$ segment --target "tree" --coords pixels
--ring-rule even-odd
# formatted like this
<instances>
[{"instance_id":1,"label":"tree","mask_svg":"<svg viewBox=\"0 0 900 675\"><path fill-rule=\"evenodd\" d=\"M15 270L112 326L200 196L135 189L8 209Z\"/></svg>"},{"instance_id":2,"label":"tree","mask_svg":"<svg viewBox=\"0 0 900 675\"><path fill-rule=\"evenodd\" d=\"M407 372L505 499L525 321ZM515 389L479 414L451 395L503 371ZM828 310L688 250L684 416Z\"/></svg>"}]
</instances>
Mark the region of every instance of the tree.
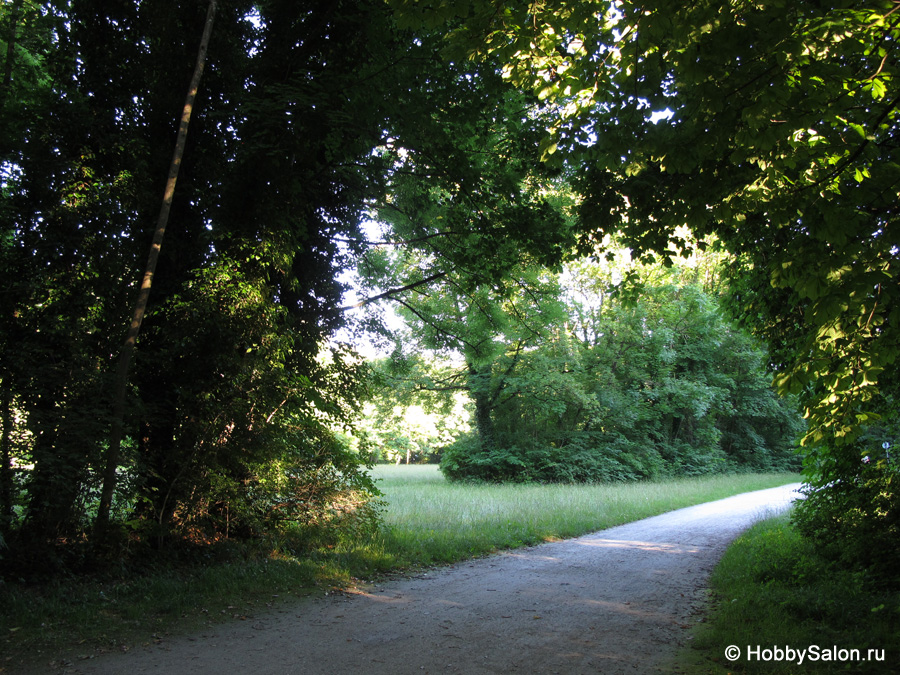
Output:
<instances>
[{"instance_id":1,"label":"tree","mask_svg":"<svg viewBox=\"0 0 900 675\"><path fill-rule=\"evenodd\" d=\"M619 3L554 1L530 4L471 2L448 7L398 0L392 3L409 24L449 20L448 52L501 61L507 81L556 105L557 114L541 147L545 161L576 166L578 191L584 196L581 214L584 249L590 251L605 233L621 230L634 253L666 256L670 242L681 243L677 228L686 224L700 240L712 233L741 260L733 269L739 292L734 305L748 326L769 343L780 389L800 394L809 424L804 442L813 486L856 483L863 455L871 450L863 431L893 409L896 386L898 277L896 191L899 176L896 138L900 99L896 80L900 18L895 3L885 0L863 3ZM671 111L671 121L651 124L654 112ZM863 499L858 506L875 518L874 507Z\"/></svg>"},{"instance_id":2,"label":"tree","mask_svg":"<svg viewBox=\"0 0 900 675\"><path fill-rule=\"evenodd\" d=\"M190 120L203 71L215 16L216 0L210 0L197 58L182 114L159 217L128 335L120 355L116 373L111 437L105 460L105 467L96 523L97 537L102 540L106 535L112 498L115 488L123 430L128 373L136 341L146 309L174 195L175 188L183 156Z\"/></svg>"},{"instance_id":3,"label":"tree","mask_svg":"<svg viewBox=\"0 0 900 675\"><path fill-rule=\"evenodd\" d=\"M592 239L623 228L633 251L665 254L670 241L682 243L676 228L687 223L699 239L714 232L732 250L749 255L756 270L793 295L793 305L808 305L802 358L781 381L814 379L822 383L822 397L836 395L841 400L810 409L825 427L813 425L809 442L815 442L832 424L838 437L853 436L858 425L846 406L865 402L883 366L896 358L889 315L895 299L885 282L895 276L892 187L898 178L893 133L898 110L894 79L898 20L893 2L874 2L864 7L807 3L761 6L750 3L635 4L571 3L562 1L528 5L470 3L455 12L470 18L449 34L452 50L501 59L507 80L557 104L558 113L543 151L580 164L585 236ZM408 21L435 9L421 3L395 2ZM652 113L668 108L674 112L670 123L647 124ZM844 377L856 378L856 387L836 385ZM854 346L844 354L834 340ZM809 349L822 358L807 359ZM829 328L846 337L828 336Z\"/></svg>"},{"instance_id":4,"label":"tree","mask_svg":"<svg viewBox=\"0 0 900 675\"><path fill-rule=\"evenodd\" d=\"M168 228L140 338L136 341L133 385L128 388L121 459L111 462L118 479L116 492L106 496L117 528L127 522L146 541L160 546L172 536L207 541L227 536L255 536L284 522L319 523L344 498L358 505L374 492L353 453L339 443L334 430L360 399L361 364L343 348L325 348L326 339L342 321L340 271L348 263L366 206L383 192L383 163L372 151L384 142L386 111L368 103L391 100L390 89L407 85L384 75L405 53L388 14L380 2L314 3L267 2L252 23L253 3L230 3L219 8L202 89L197 97ZM30 547L79 540L94 519L102 458L110 431L110 365L129 320L130 282L140 275L171 154L171 145L207 11L197 3L109 3L88 0L62 5L46 3L33 32L18 32L17 44L36 57L14 61L12 90L28 90L27 65L38 64L43 90L5 99L4 126L16 131L3 157L3 293L2 324L4 408L4 466L29 465L11 543L21 554ZM28 438L20 448L9 440Z\"/></svg>"},{"instance_id":5,"label":"tree","mask_svg":"<svg viewBox=\"0 0 900 675\"><path fill-rule=\"evenodd\" d=\"M400 205L410 214L445 215L450 223L411 218L403 237L433 244L426 254L441 262L404 272L404 288L460 273L468 291L489 287L521 254L557 260L571 239L558 220L520 155L540 128L531 96L492 97L502 81L438 59L438 38L398 29L388 8L380 1L220 3L166 229L126 391L121 453L108 446L114 417L110 373L132 315L131 284L140 278L171 159L171 148L206 17L206 3L76 1L36 3L27 0L2 6L3 37L16 59L5 59L2 130L2 305L0 309L2 457L3 509L15 506L8 540L18 562L59 560L42 549L82 542L96 519L110 512L112 543L128 535L155 547L180 538L204 543L234 536L253 537L288 524L329 526L330 513L369 515L364 502L375 493L356 456L337 432L360 406L365 369L358 358L329 339L348 319L340 276L367 247L361 224L375 210ZM104 456L110 476L101 492Z\"/></svg>"},{"instance_id":6,"label":"tree","mask_svg":"<svg viewBox=\"0 0 900 675\"><path fill-rule=\"evenodd\" d=\"M419 380L421 389L451 392L466 391L473 402L473 423L480 445L489 449L496 444L495 413L507 395L507 389L525 352L538 346L550 335L557 320L562 314L558 290L540 269L524 269L520 266L508 271L505 280L493 287L483 284L469 291L465 290L470 280L457 274L448 274L441 285L398 300L400 315L404 318L408 330L398 335L398 343L410 345L413 350L431 350L451 360L451 365L436 373L420 372Z\"/></svg>"},{"instance_id":7,"label":"tree","mask_svg":"<svg viewBox=\"0 0 900 675\"><path fill-rule=\"evenodd\" d=\"M135 207L133 164L126 159L129 139L108 108L122 105L121 88L97 86L97 62L86 56L79 64L74 57L75 44L84 44L83 26L66 22L67 16L51 7L43 14L34 3L24 3L10 85L16 95L5 98L3 158L3 272L4 390L17 411L16 433L29 432L31 441L17 457L19 463L35 465L26 475L29 494L22 537L38 540L71 535L84 522L83 492L89 465L98 458L104 422L102 365L111 318L121 307L120 289L114 289L129 251L119 235L128 229L126 212ZM133 56L119 38L111 36L106 48L123 50L123 61ZM129 21L127 9L116 20Z\"/></svg>"},{"instance_id":8,"label":"tree","mask_svg":"<svg viewBox=\"0 0 900 675\"><path fill-rule=\"evenodd\" d=\"M794 467L794 443L802 426L796 412L767 385L765 354L747 335L723 319L716 299L695 284L696 269L659 267L642 275L655 280L636 301L616 294L605 264L597 261L569 266L566 276L569 316L565 324L557 322L553 336L521 356L515 371L508 376L502 402L494 412L497 440L493 449L460 442L445 451L441 466L450 477L498 480L581 481L625 480L666 475L695 475L712 472L783 469Z\"/></svg>"},{"instance_id":9,"label":"tree","mask_svg":"<svg viewBox=\"0 0 900 675\"><path fill-rule=\"evenodd\" d=\"M325 338L341 325L339 273L349 257L341 242L356 238L366 202L380 192L381 161L371 153L384 135L384 110L362 102L385 99L393 80L379 77L396 56L386 13L374 3L320 3L313 7L273 1L259 7L259 33L241 41L242 51L219 53L221 71L233 69L242 84L210 98L211 107L201 119L211 125L206 145L200 144L204 183L197 186L198 201L184 205L196 222L195 241L181 239L160 262L164 286L150 309L135 378L144 410L133 423L138 431L132 461L142 479L136 483L137 516L153 532L203 532L205 537L221 536L223 525L252 536L286 521L320 522L339 493L374 493L354 455L341 445L330 427L350 418L360 394L358 361L339 348L324 348ZM248 53L248 42L257 42L254 54Z\"/></svg>"},{"instance_id":10,"label":"tree","mask_svg":"<svg viewBox=\"0 0 900 675\"><path fill-rule=\"evenodd\" d=\"M401 116L382 152L389 165L386 198L375 204L377 216L384 226L381 242L364 256L358 268L361 288L370 296L359 305L370 306L377 300L393 300L408 323L410 334L403 339L416 347L458 356L463 364L455 373L448 373L439 387L468 391L473 400L475 425L482 443L490 446L494 435L492 414L521 351L540 340L559 297L541 266L558 266L572 243L558 191L558 171L545 171L536 160L535 147L541 128L541 111L533 97L501 93L502 82L491 68L476 69L452 63L433 69L419 87L404 94L403 109L412 111ZM434 47L434 38L424 37L421 45ZM498 371L498 358L510 358Z\"/></svg>"},{"instance_id":11,"label":"tree","mask_svg":"<svg viewBox=\"0 0 900 675\"><path fill-rule=\"evenodd\" d=\"M32 110L46 95L50 79L46 63L47 54L42 36L53 25L41 15L34 3L19 0L0 6L0 52L3 56L0 86L0 264L4 288L13 293L21 289L16 274L22 271L13 249L12 203L22 176L14 162L17 151L16 139L22 139L26 117L19 112ZM16 473L13 464L15 449L22 441L22 428L15 423L17 405L14 381L19 374L12 358L4 358L0 366L0 385L2 392L0 403L0 422L2 429L0 440L0 532L8 532L14 517L14 496L17 491ZM13 355L16 351L10 340L16 319L12 304L4 299L0 316L0 349L6 355Z\"/></svg>"}]
</instances>

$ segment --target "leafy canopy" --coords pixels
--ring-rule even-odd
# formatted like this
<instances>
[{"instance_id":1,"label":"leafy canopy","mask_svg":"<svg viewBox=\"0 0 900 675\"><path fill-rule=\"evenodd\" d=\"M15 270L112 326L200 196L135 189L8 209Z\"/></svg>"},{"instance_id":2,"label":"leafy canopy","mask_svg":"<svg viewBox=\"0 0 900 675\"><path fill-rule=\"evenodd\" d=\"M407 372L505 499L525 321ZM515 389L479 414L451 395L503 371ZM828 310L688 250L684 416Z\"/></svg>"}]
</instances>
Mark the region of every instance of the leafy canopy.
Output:
<instances>
[{"instance_id":1,"label":"leafy canopy","mask_svg":"<svg viewBox=\"0 0 900 675\"><path fill-rule=\"evenodd\" d=\"M665 254L671 241L683 245L677 227L687 224L699 239L714 233L728 249L743 256L744 302L736 307L750 327L769 341L775 351L778 384L782 390L803 393L810 424L806 445L851 444L884 409L884 392L897 386L891 374L900 352L898 331L897 187L900 181L896 136L900 98L896 80L900 15L894 2L652 3L551 0L539 3L436 3L396 0L391 3L410 24L440 17L451 20L446 52L456 58L497 58L509 83L555 105L556 115L541 146L545 161L574 165L584 199L581 214L583 248L588 251L607 233L622 229L635 253ZM653 112L671 110L671 120L650 123Z\"/></svg>"}]
</instances>

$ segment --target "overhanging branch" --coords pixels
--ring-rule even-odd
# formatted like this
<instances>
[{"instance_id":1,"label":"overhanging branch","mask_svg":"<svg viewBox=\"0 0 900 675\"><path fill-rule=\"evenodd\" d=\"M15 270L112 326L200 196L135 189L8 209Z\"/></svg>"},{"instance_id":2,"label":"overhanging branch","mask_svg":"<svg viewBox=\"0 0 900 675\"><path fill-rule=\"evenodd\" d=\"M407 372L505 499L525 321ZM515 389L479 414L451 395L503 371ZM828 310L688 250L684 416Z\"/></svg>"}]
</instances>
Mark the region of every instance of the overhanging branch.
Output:
<instances>
[{"instance_id":1,"label":"overhanging branch","mask_svg":"<svg viewBox=\"0 0 900 675\"><path fill-rule=\"evenodd\" d=\"M380 300L390 298L405 292L427 284L446 276L447 272L439 272L423 279L406 285L401 287L390 289L378 295L367 298L353 305L342 307L340 311L346 311L363 307Z\"/></svg>"}]
</instances>

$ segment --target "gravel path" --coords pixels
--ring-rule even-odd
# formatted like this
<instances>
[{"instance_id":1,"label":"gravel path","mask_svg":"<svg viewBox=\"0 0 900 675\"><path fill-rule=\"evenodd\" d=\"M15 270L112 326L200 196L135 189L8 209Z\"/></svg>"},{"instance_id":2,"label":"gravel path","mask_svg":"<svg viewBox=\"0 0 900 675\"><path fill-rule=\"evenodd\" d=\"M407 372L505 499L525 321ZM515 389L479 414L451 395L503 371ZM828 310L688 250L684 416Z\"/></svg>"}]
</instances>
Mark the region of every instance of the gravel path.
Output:
<instances>
[{"instance_id":1,"label":"gravel path","mask_svg":"<svg viewBox=\"0 0 900 675\"><path fill-rule=\"evenodd\" d=\"M223 675L251 673L255 675L326 674L398 675L416 673L525 673L604 674L670 672L674 653L701 612L708 575L729 543L753 522L786 508L796 496L797 484L745 494L680 510L562 542L521 549L346 593L309 600L240 622L210 628L206 633L174 639L123 654L111 654L73 664L64 672L89 674L196 673Z\"/></svg>"}]
</instances>

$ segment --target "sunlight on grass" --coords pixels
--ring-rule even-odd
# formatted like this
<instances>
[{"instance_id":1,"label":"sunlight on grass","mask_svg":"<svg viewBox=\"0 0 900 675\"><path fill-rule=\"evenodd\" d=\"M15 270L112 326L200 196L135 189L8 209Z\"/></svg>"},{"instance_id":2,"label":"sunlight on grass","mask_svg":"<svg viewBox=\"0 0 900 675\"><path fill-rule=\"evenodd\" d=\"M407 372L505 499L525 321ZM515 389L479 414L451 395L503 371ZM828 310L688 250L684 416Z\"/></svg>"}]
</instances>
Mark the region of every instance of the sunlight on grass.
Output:
<instances>
[{"instance_id":1,"label":"sunlight on grass","mask_svg":"<svg viewBox=\"0 0 900 675\"><path fill-rule=\"evenodd\" d=\"M501 549L572 537L676 509L749 491L771 487L797 481L795 474L781 474L720 476L653 482L589 485L569 485L452 483L445 481L436 466L428 465L377 466L373 473L385 495L386 511L381 543L400 566L452 561Z\"/></svg>"},{"instance_id":2,"label":"sunlight on grass","mask_svg":"<svg viewBox=\"0 0 900 675\"><path fill-rule=\"evenodd\" d=\"M239 547L195 564L151 567L143 575L76 580L40 589L0 584L0 646L10 658L35 659L46 664L49 655L118 649L126 644L145 643L156 633L184 632L260 611L278 602L288 602L391 572L458 561L504 549L572 537L690 505L799 480L791 474L717 476L667 481L597 485L496 485L446 482L436 466L377 466L373 472L384 495L384 525L373 534L362 531L313 546L300 532L287 532L256 542L256 549Z\"/></svg>"},{"instance_id":3,"label":"sunlight on grass","mask_svg":"<svg viewBox=\"0 0 900 675\"><path fill-rule=\"evenodd\" d=\"M900 593L880 588L865 572L842 569L820 556L814 545L800 536L790 523L790 513L757 524L740 536L726 552L711 577L712 601L708 621L695 630L690 649L683 649L679 656L682 672L698 675L723 675L734 671L772 675L792 675L845 672L862 673L892 673L900 640L897 628L900 617ZM871 649L874 658L853 660L810 658L803 661L798 657L767 660L748 656L748 647L791 648L797 653L812 646L826 651L830 648L857 649L867 658ZM726 649L733 645L741 650L735 662L725 658Z\"/></svg>"}]
</instances>

